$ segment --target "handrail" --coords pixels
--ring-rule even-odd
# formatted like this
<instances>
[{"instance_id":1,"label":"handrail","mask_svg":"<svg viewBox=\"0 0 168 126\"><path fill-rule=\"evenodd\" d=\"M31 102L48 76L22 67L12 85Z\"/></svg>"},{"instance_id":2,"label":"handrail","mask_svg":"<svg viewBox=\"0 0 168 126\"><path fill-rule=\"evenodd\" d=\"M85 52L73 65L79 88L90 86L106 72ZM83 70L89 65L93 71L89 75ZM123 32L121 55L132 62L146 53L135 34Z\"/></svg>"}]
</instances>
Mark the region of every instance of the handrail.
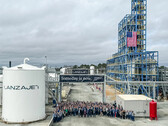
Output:
<instances>
[{"instance_id":1,"label":"handrail","mask_svg":"<svg viewBox=\"0 0 168 126\"><path fill-rule=\"evenodd\" d=\"M53 115L48 125L49 126L53 126Z\"/></svg>"}]
</instances>

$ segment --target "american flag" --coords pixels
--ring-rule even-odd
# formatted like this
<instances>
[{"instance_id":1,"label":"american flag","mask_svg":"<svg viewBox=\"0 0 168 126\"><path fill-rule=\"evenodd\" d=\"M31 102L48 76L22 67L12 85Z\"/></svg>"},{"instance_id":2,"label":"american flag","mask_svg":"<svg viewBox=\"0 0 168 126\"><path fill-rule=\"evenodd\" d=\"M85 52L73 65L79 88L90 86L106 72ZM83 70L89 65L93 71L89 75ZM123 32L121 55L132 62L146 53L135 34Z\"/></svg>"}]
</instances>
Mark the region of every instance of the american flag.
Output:
<instances>
[{"instance_id":1,"label":"american flag","mask_svg":"<svg viewBox=\"0 0 168 126\"><path fill-rule=\"evenodd\" d=\"M137 47L137 32L127 32L127 47Z\"/></svg>"}]
</instances>

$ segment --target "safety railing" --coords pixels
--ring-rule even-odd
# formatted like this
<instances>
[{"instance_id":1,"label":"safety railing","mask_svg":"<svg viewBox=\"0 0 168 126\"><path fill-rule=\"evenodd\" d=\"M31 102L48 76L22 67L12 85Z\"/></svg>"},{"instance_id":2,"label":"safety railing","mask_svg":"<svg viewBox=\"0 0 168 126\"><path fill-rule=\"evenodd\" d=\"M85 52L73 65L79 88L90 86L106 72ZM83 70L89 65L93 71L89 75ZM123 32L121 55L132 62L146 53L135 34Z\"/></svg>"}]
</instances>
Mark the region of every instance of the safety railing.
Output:
<instances>
[{"instance_id":1,"label":"safety railing","mask_svg":"<svg viewBox=\"0 0 168 126\"><path fill-rule=\"evenodd\" d=\"M48 125L49 126L53 126L53 117L52 117Z\"/></svg>"}]
</instances>

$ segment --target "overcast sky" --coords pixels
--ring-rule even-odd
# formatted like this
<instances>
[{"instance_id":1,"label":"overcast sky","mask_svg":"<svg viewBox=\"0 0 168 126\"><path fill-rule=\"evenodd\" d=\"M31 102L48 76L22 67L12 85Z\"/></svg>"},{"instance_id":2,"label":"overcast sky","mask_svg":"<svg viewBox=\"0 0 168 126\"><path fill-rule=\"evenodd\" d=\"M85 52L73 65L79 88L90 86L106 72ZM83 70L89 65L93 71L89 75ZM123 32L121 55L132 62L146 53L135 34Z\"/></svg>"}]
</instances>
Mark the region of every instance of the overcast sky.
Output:
<instances>
[{"instance_id":1,"label":"overcast sky","mask_svg":"<svg viewBox=\"0 0 168 126\"><path fill-rule=\"evenodd\" d=\"M108 57L117 52L118 38L118 23L125 15L130 13L131 9L131 0L0 0L0 66L4 65L8 65L8 61L11 60L14 65L22 63L24 57L29 57L31 63L36 65L45 63L45 56L47 56L47 62L52 65L58 66L80 64L95 64L101 62L105 62ZM147 31L148 35L147 38L147 50L155 50L159 51L160 57L159 59L160 65L168 65L168 13L168 0L148 0L148 26Z\"/></svg>"}]
</instances>

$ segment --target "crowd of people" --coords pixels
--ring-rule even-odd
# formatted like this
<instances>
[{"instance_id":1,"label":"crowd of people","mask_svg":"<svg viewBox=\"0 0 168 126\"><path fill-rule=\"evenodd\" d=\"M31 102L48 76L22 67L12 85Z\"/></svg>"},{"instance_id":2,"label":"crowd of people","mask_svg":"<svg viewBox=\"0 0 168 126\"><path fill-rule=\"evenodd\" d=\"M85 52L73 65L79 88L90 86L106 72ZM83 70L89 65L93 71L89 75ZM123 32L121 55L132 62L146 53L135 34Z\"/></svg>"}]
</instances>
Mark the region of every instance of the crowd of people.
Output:
<instances>
[{"instance_id":1,"label":"crowd of people","mask_svg":"<svg viewBox=\"0 0 168 126\"><path fill-rule=\"evenodd\" d=\"M132 119L130 120L134 121L134 115L135 115L133 111L125 111L122 106L118 105L117 107L116 103L112 104L97 102L85 102L79 101L75 102L63 102L56 104L54 113L53 114L53 123L61 121L62 119L68 116L88 117L104 116L113 117L117 117L123 119Z\"/></svg>"}]
</instances>

